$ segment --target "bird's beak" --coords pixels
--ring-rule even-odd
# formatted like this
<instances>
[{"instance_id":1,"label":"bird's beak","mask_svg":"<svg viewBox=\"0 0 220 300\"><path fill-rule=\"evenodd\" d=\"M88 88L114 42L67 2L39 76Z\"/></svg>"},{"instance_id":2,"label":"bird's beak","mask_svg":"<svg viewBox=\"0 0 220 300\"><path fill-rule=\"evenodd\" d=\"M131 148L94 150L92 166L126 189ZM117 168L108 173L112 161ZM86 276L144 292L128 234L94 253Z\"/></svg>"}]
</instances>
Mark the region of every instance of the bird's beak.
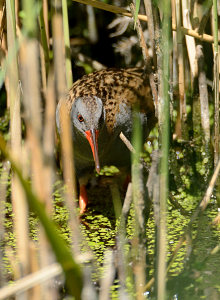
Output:
<instances>
[{"instance_id":1,"label":"bird's beak","mask_svg":"<svg viewBox=\"0 0 220 300\"><path fill-rule=\"evenodd\" d=\"M85 131L87 140L88 140L91 147L95 163L95 165L97 173L100 173L100 166L98 152L98 137L99 131L94 129L90 129L92 130Z\"/></svg>"}]
</instances>

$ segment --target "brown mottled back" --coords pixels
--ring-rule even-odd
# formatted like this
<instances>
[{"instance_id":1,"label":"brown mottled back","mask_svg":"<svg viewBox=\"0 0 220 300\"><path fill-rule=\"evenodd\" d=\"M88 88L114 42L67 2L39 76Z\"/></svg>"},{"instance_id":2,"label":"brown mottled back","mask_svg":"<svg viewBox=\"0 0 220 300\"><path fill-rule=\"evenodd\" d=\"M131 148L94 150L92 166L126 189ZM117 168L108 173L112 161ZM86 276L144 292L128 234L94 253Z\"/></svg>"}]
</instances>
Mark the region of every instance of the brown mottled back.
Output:
<instances>
[{"instance_id":1,"label":"brown mottled back","mask_svg":"<svg viewBox=\"0 0 220 300\"><path fill-rule=\"evenodd\" d=\"M86 75L74 83L65 99L69 112L71 109L72 105L76 98L81 97L85 99L89 105L89 99L91 99L91 105L93 105L92 97L96 96L102 100L106 114L106 125L110 133L114 127L115 117L119 110L119 106L122 102L130 107L139 102L140 110L145 112L149 119L154 116L155 111L148 79L141 68L117 69L111 68L113 69L106 69Z\"/></svg>"}]
</instances>

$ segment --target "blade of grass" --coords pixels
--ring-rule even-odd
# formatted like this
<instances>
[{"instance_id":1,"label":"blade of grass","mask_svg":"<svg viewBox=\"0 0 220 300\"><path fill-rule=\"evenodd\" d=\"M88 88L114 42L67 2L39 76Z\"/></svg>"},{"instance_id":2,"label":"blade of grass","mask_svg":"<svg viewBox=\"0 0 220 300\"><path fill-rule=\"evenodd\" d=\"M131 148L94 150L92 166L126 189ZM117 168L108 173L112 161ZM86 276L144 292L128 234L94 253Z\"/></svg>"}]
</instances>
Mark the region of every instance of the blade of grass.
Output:
<instances>
[{"instance_id":1,"label":"blade of grass","mask_svg":"<svg viewBox=\"0 0 220 300\"><path fill-rule=\"evenodd\" d=\"M136 27L137 17L138 19L138 14L140 7L140 0L136 0L134 1L135 3L134 2L135 7L134 20L134 29Z\"/></svg>"}]
</instances>

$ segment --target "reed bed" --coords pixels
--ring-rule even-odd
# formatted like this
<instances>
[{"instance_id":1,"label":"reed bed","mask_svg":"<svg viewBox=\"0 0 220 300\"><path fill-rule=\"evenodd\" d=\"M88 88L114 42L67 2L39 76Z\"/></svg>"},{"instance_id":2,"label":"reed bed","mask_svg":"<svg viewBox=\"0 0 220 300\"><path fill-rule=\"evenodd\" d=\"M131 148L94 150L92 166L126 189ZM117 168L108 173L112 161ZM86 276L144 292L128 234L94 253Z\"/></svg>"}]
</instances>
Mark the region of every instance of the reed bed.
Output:
<instances>
[{"instance_id":1,"label":"reed bed","mask_svg":"<svg viewBox=\"0 0 220 300\"><path fill-rule=\"evenodd\" d=\"M94 0L61 0L24 1L0 0L0 91L1 122L0 149L0 299L103 299L177 299L199 299L201 295L210 299L218 299L220 292L218 270L220 233L219 228L220 191L219 116L220 8L217 0L201 2L181 0L163 1L162 5L152 0L136 1L126 8L115 6L113 1L106 3ZM77 40L73 42L96 44L99 34L97 11L100 17L104 10L114 14L116 19L121 15L134 19L134 35L138 37L136 45L142 52L142 62L149 77L158 123L144 147L145 155L142 150L142 131L139 118L134 116L132 141L127 141L122 132L120 136L131 152L132 159L131 174L132 180L123 199L118 182L112 179L109 184L115 216L114 221L107 215L108 226L100 223L100 228L94 230L90 221L100 216L94 209L80 218L77 203L77 182L75 176L73 156L74 150L71 133L71 125L64 107L61 111L62 137L57 136L55 121L56 104L72 85L74 74L72 64L84 66L84 70L94 70L95 60L92 56L83 61L81 53L74 56L78 46L72 47L74 33L70 25L75 21L68 12L74 4L77 13L81 14L82 4L88 6L84 13L89 20L86 26L82 17L74 28L85 27L83 31L89 33L86 40ZM56 207L57 196L56 183L62 182L61 204ZM214 282L197 287L198 282L207 282L208 271ZM57 225L57 210L66 211ZM182 222L180 230L176 234L175 221ZM149 41L146 45L144 33L147 25ZM108 233L112 236L108 241L102 236ZM141 60L134 54L137 65ZM194 275L188 273L191 267ZM204 244L196 248L197 243ZM10 220L14 223L7 225Z\"/></svg>"}]
</instances>

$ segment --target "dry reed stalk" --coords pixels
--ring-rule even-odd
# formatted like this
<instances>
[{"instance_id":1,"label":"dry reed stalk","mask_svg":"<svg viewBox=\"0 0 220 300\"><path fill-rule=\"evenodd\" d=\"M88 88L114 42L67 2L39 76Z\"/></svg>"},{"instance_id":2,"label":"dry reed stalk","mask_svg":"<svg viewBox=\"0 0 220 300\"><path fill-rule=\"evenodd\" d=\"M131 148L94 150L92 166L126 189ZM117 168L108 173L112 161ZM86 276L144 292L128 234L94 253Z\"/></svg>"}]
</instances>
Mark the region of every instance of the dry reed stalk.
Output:
<instances>
[{"instance_id":1,"label":"dry reed stalk","mask_svg":"<svg viewBox=\"0 0 220 300\"><path fill-rule=\"evenodd\" d=\"M126 278L128 278L129 270L128 261L128 257L129 255L125 253L126 237L126 227L128 214L130 210L130 208L132 201L132 185L133 184L129 183L127 189L126 195L124 201L121 213L119 227L118 225L118 230L116 234L116 250L117 248L116 255L116 266L120 283L119 298L120 299L124 299L128 296L126 292L127 287L126 282Z\"/></svg>"},{"instance_id":2,"label":"dry reed stalk","mask_svg":"<svg viewBox=\"0 0 220 300\"><path fill-rule=\"evenodd\" d=\"M0 51L0 63L1 67L0 86L4 85L2 84L4 83L6 91L10 90L9 89L9 85L7 73L6 71L7 71L8 54L7 45L7 35L3 33L1 37L1 39L0 44L1 42ZM7 96L7 108L8 110L10 105L9 101L9 99Z\"/></svg>"},{"instance_id":3,"label":"dry reed stalk","mask_svg":"<svg viewBox=\"0 0 220 300\"><path fill-rule=\"evenodd\" d=\"M52 3L53 10L52 23L52 35L53 43L54 57L55 77L57 96L58 100L59 99L63 96L67 89L67 84L65 70L65 51L64 42L63 35L64 37L63 30L63 21L61 11L61 0L57 1L53 0Z\"/></svg>"},{"instance_id":4,"label":"dry reed stalk","mask_svg":"<svg viewBox=\"0 0 220 300\"><path fill-rule=\"evenodd\" d=\"M148 0L144 0L144 4L147 18L148 22L148 27L151 44L151 45L153 52L153 64L156 71L157 61L156 53L155 42L155 34L153 14L153 7L152 1Z\"/></svg>"},{"instance_id":5,"label":"dry reed stalk","mask_svg":"<svg viewBox=\"0 0 220 300\"><path fill-rule=\"evenodd\" d=\"M44 163L45 157L42 150L42 145L39 140L31 129L31 125L27 125L27 140L31 154L32 166L32 182L33 188L35 192L38 196L44 203L46 207L48 214L52 212L52 172L49 166L45 167ZM51 248L45 235L43 228L40 225L39 238L39 246L38 254L40 257L39 264L33 264L30 266L35 267L30 271L34 272L37 271L37 267L41 268L46 266L54 262L54 256L51 252ZM50 282L45 285L41 285L41 289L37 288L31 293L33 293L32 297L36 299L41 299L41 295L47 296L47 299L54 299L55 288L53 289L50 288ZM36 257L32 257L30 261L36 261ZM34 255L38 253L35 251L30 252ZM52 135L48 141L49 143L52 137L53 140L53 132Z\"/></svg>"},{"instance_id":6,"label":"dry reed stalk","mask_svg":"<svg viewBox=\"0 0 220 300\"><path fill-rule=\"evenodd\" d=\"M13 224L16 240L16 248L19 262L17 270L18 277L26 275L29 271L29 255L28 251L29 247L28 228L28 210L23 191L18 178L13 172L11 186L12 190L11 194L12 198L12 206L14 214ZM8 81L8 96L10 108L10 120L11 144L12 154L15 160L16 161L21 164L22 160L21 143L21 127L20 104L21 91L19 83L17 56L15 53L9 62L7 71ZM6 1L7 25L7 41L8 49L16 49L15 16L15 9L11 1ZM20 296L26 297L27 295L24 294Z\"/></svg>"},{"instance_id":7,"label":"dry reed stalk","mask_svg":"<svg viewBox=\"0 0 220 300\"><path fill-rule=\"evenodd\" d=\"M50 64L50 57L49 52L50 46L48 43L48 39L49 39L46 26L48 26L47 21L48 23L48 19L46 18L45 20L45 10L44 12L45 5L43 5L40 10L40 15L39 13L38 19L40 31L40 43L39 43L41 58L41 69L42 75L41 73L42 81L43 91L45 94L46 88L46 79L48 75Z\"/></svg>"},{"instance_id":8,"label":"dry reed stalk","mask_svg":"<svg viewBox=\"0 0 220 300\"><path fill-rule=\"evenodd\" d=\"M81 296L81 299L84 300L90 299L91 300L96 300L98 299L96 290L94 285L91 279L92 271L92 270L91 266L85 265L84 268L84 277L83 288Z\"/></svg>"},{"instance_id":9,"label":"dry reed stalk","mask_svg":"<svg viewBox=\"0 0 220 300\"><path fill-rule=\"evenodd\" d=\"M86 7L88 18L88 32L89 39L91 43L96 43L98 40L98 35L96 21L94 10L94 8L92 6L88 5Z\"/></svg>"},{"instance_id":10,"label":"dry reed stalk","mask_svg":"<svg viewBox=\"0 0 220 300\"><path fill-rule=\"evenodd\" d=\"M56 107L55 94L54 77L51 72L48 77L48 81L46 93L45 119L44 125L43 140L44 163L44 169L45 179L47 180L47 184L45 186L45 199L52 199L52 193L53 191L52 187L54 183L54 164L55 164L54 160L55 138L55 111ZM46 204L48 212L52 212L52 201L47 201Z\"/></svg>"},{"instance_id":11,"label":"dry reed stalk","mask_svg":"<svg viewBox=\"0 0 220 300\"><path fill-rule=\"evenodd\" d=\"M116 218L119 219L120 217L120 222L116 236L116 248L117 250L115 254L116 265L115 268L116 268L118 272L118 276L120 284L119 297L121 300L122 295L125 294L126 284L126 280L128 272L127 271L127 263L124 251L125 251L126 229L125 222L126 224L126 216L129 212L130 206L132 199L132 193L131 184L129 184L129 190L130 194L128 197L128 191L126 195L125 206L123 204L123 212L122 209L120 194L118 186L116 182L114 182L110 184L110 188L113 201L114 209ZM102 299L101 296L100 299Z\"/></svg>"},{"instance_id":12,"label":"dry reed stalk","mask_svg":"<svg viewBox=\"0 0 220 300\"><path fill-rule=\"evenodd\" d=\"M21 1L18 0L13 1L15 2L15 15L16 27L19 27L20 26L19 13L20 7L20 3L19 2Z\"/></svg>"},{"instance_id":13,"label":"dry reed stalk","mask_svg":"<svg viewBox=\"0 0 220 300\"><path fill-rule=\"evenodd\" d=\"M205 141L207 148L210 141L210 129L209 112L208 91L206 74L204 68L204 58L203 49L202 45L197 45L196 48L196 53L198 65L198 71L199 91L200 102L201 114L201 122L203 130Z\"/></svg>"},{"instance_id":14,"label":"dry reed stalk","mask_svg":"<svg viewBox=\"0 0 220 300\"><path fill-rule=\"evenodd\" d=\"M188 53L189 60L190 64L191 73L193 77L193 79L197 76L198 72L196 57L196 48L195 41L194 37L185 36L187 49ZM184 27L191 29L192 29L192 27L190 19L190 13L187 0L183 0L182 3L182 13L183 23Z\"/></svg>"},{"instance_id":15,"label":"dry reed stalk","mask_svg":"<svg viewBox=\"0 0 220 300\"><path fill-rule=\"evenodd\" d=\"M6 206L6 194L9 182L9 178L10 164L7 160L6 162L4 162L1 170L0 183L0 287L4 286L6 282L6 280L4 272L4 265L3 260L5 253L4 241L5 237L5 227L4 222L5 218Z\"/></svg>"},{"instance_id":16,"label":"dry reed stalk","mask_svg":"<svg viewBox=\"0 0 220 300\"><path fill-rule=\"evenodd\" d=\"M72 85L73 81L72 68L71 62L70 43L69 30L68 13L67 0L62 0L62 4L63 22L63 31L64 35L65 53L65 64L66 76L67 88L69 89Z\"/></svg>"},{"instance_id":17,"label":"dry reed stalk","mask_svg":"<svg viewBox=\"0 0 220 300\"><path fill-rule=\"evenodd\" d=\"M23 278L18 280L12 285L7 286L1 289L0 290L0 299L3 300L11 296L22 293L33 287L37 285L45 282L61 274L62 273L62 269L58 263L55 263L42 269L32 274L28 275ZM45 297L42 298L45 299Z\"/></svg>"},{"instance_id":18,"label":"dry reed stalk","mask_svg":"<svg viewBox=\"0 0 220 300\"><path fill-rule=\"evenodd\" d=\"M44 24L45 28L47 43L48 49L50 48L49 37L50 39L49 32L49 25L48 18L49 14L48 9L48 0L43 0L43 6L42 4L43 14Z\"/></svg>"},{"instance_id":19,"label":"dry reed stalk","mask_svg":"<svg viewBox=\"0 0 220 300\"><path fill-rule=\"evenodd\" d=\"M185 89L185 80L184 73L185 75L184 65L184 61L183 40L183 35L181 29L182 22L181 19L181 5L179 0L176 0L175 3L176 20L177 36L177 50L178 70L178 75L179 95L179 122L178 120L180 127L180 137L186 138L185 137L185 132L184 127L185 129L185 123L187 116L186 110Z\"/></svg>"},{"instance_id":20,"label":"dry reed stalk","mask_svg":"<svg viewBox=\"0 0 220 300\"><path fill-rule=\"evenodd\" d=\"M79 229L79 221L77 215L75 202L77 198L76 185L75 172L73 156L72 137L70 123L70 117L64 102L60 105L60 112L61 136L62 162L63 167L64 181L66 185L66 190L65 197L66 203L69 213L69 224L71 231L71 239L73 243L73 249L76 259L80 252L80 248L79 247L81 239Z\"/></svg>"},{"instance_id":21,"label":"dry reed stalk","mask_svg":"<svg viewBox=\"0 0 220 300\"><path fill-rule=\"evenodd\" d=\"M200 21L198 29L198 32L200 35L204 33L205 27L210 17L211 10L212 8L213 2L212 0L208 0L203 6L203 15Z\"/></svg>"},{"instance_id":22,"label":"dry reed stalk","mask_svg":"<svg viewBox=\"0 0 220 300\"><path fill-rule=\"evenodd\" d=\"M112 250L107 250L105 251L104 260L104 268L103 266L104 271L104 275L101 279L100 284L100 288L99 299L102 300L108 300L109 298L110 289L114 281L115 276L115 272L114 259L114 254Z\"/></svg>"},{"instance_id":23,"label":"dry reed stalk","mask_svg":"<svg viewBox=\"0 0 220 300\"><path fill-rule=\"evenodd\" d=\"M220 72L219 63L220 58L219 51L220 46L219 48L217 41L218 41L218 35L219 31L218 24L217 2L217 1L218 0L214 0L213 3L213 18L212 30L215 38L215 42L213 47L214 67L213 73L214 83L214 99L215 103L214 124L214 165L216 166L219 159L219 145L220 141L219 134L220 136L219 125L219 94L220 90L219 77Z\"/></svg>"},{"instance_id":24,"label":"dry reed stalk","mask_svg":"<svg viewBox=\"0 0 220 300\"><path fill-rule=\"evenodd\" d=\"M24 1L24 6L25 12L28 16L32 16L31 22L27 21L24 25L24 29L28 33L21 46L20 53L20 63L23 87L24 95L25 120L27 131L27 141L31 156L31 164L32 186L33 189L40 199L44 202L47 207L51 207L51 197L48 197L47 189L48 189L47 185L51 185L50 178L45 177L44 160L44 154L42 150L42 128L43 130L42 121L42 108L40 92L41 86L40 77L39 54L39 45L37 39L34 37L36 33L36 17L32 11L29 11L33 9L30 3ZM40 226L39 234L38 239L39 237L39 267L43 267L49 264L54 258L51 252L49 245L42 227ZM48 285L39 287L41 288L32 290L32 297L36 299L41 299L41 293L48 299L53 299L53 296ZM44 89L46 89L46 81L45 68L41 68L42 72L43 72L41 78L44 78ZM30 252L34 255L36 252ZM33 257L31 261L36 260ZM42 60L44 64L44 58Z\"/></svg>"},{"instance_id":25,"label":"dry reed stalk","mask_svg":"<svg viewBox=\"0 0 220 300\"><path fill-rule=\"evenodd\" d=\"M29 249L30 253L30 265L31 275L36 274L41 268L40 269L39 253L39 249L37 249L37 245L32 241L31 240ZM43 299L41 291L41 286L36 283L33 287L29 292L29 295L28 295L31 300L36 300Z\"/></svg>"},{"instance_id":26,"label":"dry reed stalk","mask_svg":"<svg viewBox=\"0 0 220 300\"><path fill-rule=\"evenodd\" d=\"M0 0L0 44L2 44L3 37L4 33L4 31L6 20L6 5L4 0Z\"/></svg>"},{"instance_id":27,"label":"dry reed stalk","mask_svg":"<svg viewBox=\"0 0 220 300\"><path fill-rule=\"evenodd\" d=\"M42 44L39 43L40 57L40 61L41 77L41 85L42 89L41 87L44 97L45 97L46 92L47 80L47 75L46 64L45 60L46 62L45 55L43 49Z\"/></svg>"},{"instance_id":28,"label":"dry reed stalk","mask_svg":"<svg viewBox=\"0 0 220 300\"><path fill-rule=\"evenodd\" d=\"M157 117L158 111L158 97L156 83L155 84L153 69L151 61L145 41L141 25L139 19L137 19L136 24L136 28L139 40L140 46L142 50L142 54L145 62L145 66L147 74L149 75L149 79L152 93L154 101L156 114ZM134 4L131 4L130 6L133 17L134 18L135 17L135 13Z\"/></svg>"}]
</instances>

